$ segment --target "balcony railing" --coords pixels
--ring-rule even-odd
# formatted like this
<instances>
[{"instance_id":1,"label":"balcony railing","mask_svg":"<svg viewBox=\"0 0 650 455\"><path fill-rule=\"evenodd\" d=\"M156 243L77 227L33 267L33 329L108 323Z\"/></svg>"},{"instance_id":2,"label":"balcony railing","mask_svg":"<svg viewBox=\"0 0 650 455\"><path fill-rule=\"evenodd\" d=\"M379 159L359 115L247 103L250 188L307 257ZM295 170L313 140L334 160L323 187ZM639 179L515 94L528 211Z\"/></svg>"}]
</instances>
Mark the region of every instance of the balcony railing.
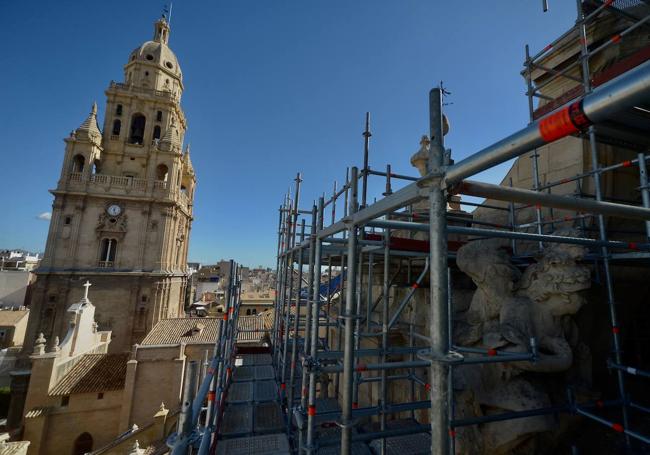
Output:
<instances>
[{"instance_id":1,"label":"balcony railing","mask_svg":"<svg viewBox=\"0 0 650 455\"><path fill-rule=\"evenodd\" d=\"M113 81L110 82L110 88L119 88L119 89L137 93L147 94L162 98L166 98L171 100L175 100L178 96L176 94L169 91L164 91L153 89L135 86L130 84L126 84Z\"/></svg>"},{"instance_id":2,"label":"balcony railing","mask_svg":"<svg viewBox=\"0 0 650 455\"><path fill-rule=\"evenodd\" d=\"M116 176L101 174L92 174L85 179L82 173L75 172L68 174L67 183L75 186L87 184L88 188L97 187L98 191L106 191L110 188L118 188L127 190L127 193L135 192L143 194L150 190L156 195L161 196L173 197L178 196L179 201L185 208L189 210L191 203L190 199L186 193L171 186L168 181L156 180L151 180L127 176Z\"/></svg>"}]
</instances>

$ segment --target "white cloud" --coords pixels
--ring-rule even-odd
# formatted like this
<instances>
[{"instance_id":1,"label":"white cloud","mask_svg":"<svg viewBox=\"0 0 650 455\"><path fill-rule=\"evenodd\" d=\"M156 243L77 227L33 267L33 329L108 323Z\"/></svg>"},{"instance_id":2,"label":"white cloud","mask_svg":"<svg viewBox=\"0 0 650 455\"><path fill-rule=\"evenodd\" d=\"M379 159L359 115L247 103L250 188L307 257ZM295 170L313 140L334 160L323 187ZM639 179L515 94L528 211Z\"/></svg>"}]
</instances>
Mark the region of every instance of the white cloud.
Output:
<instances>
[{"instance_id":1,"label":"white cloud","mask_svg":"<svg viewBox=\"0 0 650 455\"><path fill-rule=\"evenodd\" d=\"M51 212L44 212L40 214L35 218L42 220L46 220L47 221L51 220Z\"/></svg>"}]
</instances>

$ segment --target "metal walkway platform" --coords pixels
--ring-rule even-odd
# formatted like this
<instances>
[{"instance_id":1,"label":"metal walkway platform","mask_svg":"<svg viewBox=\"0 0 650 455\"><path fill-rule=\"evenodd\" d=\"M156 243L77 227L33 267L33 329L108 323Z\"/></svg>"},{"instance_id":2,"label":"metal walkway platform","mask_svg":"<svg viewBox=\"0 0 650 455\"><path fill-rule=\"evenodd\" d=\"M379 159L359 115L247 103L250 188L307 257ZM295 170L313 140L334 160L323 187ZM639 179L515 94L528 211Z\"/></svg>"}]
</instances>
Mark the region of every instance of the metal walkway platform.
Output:
<instances>
[{"instance_id":1,"label":"metal walkway platform","mask_svg":"<svg viewBox=\"0 0 650 455\"><path fill-rule=\"evenodd\" d=\"M239 356L236 360L231 383L226 400L227 406L224 413L217 446L217 454L242 455L291 454L290 445L286 435L285 421L279 401L278 387L274 378L274 371L271 365L271 356L267 354L250 354Z\"/></svg>"},{"instance_id":2,"label":"metal walkway platform","mask_svg":"<svg viewBox=\"0 0 650 455\"><path fill-rule=\"evenodd\" d=\"M271 434L267 435L256 436L219 441L217 448L217 455L290 455L290 450L289 443L285 434Z\"/></svg>"}]
</instances>

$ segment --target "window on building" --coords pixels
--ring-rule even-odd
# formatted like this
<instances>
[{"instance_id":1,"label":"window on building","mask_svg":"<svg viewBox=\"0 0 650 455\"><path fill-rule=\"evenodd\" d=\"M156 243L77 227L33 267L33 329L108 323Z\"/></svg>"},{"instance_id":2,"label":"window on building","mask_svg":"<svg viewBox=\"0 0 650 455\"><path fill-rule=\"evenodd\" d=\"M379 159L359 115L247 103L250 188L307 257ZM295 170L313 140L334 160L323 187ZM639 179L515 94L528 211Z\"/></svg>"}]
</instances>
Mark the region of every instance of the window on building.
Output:
<instances>
[{"instance_id":1,"label":"window on building","mask_svg":"<svg viewBox=\"0 0 650 455\"><path fill-rule=\"evenodd\" d=\"M71 218L72 220L71 216L66 216L64 220L64 224L66 225L70 225L71 223Z\"/></svg>"},{"instance_id":2,"label":"window on building","mask_svg":"<svg viewBox=\"0 0 650 455\"><path fill-rule=\"evenodd\" d=\"M165 164L161 164L157 166L156 171L156 180L161 181L167 181L168 175L168 168Z\"/></svg>"},{"instance_id":3,"label":"window on building","mask_svg":"<svg viewBox=\"0 0 650 455\"><path fill-rule=\"evenodd\" d=\"M87 453L92 452L93 446L93 440L92 436L88 433L84 432L75 439L74 444L72 455L83 455Z\"/></svg>"},{"instance_id":4,"label":"window on building","mask_svg":"<svg viewBox=\"0 0 650 455\"><path fill-rule=\"evenodd\" d=\"M117 243L117 239L108 238L104 238L101 243L100 259L99 262L100 267L112 267L114 263L116 255Z\"/></svg>"},{"instance_id":5,"label":"window on building","mask_svg":"<svg viewBox=\"0 0 650 455\"><path fill-rule=\"evenodd\" d=\"M117 104L115 114L119 116L122 115L122 110L123 108L121 104Z\"/></svg>"},{"instance_id":6,"label":"window on building","mask_svg":"<svg viewBox=\"0 0 650 455\"><path fill-rule=\"evenodd\" d=\"M145 116L139 113L137 113L132 116L129 143L134 144L143 144L144 133L146 124L146 120Z\"/></svg>"},{"instance_id":7,"label":"window on building","mask_svg":"<svg viewBox=\"0 0 650 455\"><path fill-rule=\"evenodd\" d=\"M246 310L246 315L251 315L251 310L249 309Z\"/></svg>"},{"instance_id":8,"label":"window on building","mask_svg":"<svg viewBox=\"0 0 650 455\"><path fill-rule=\"evenodd\" d=\"M255 315L257 314L257 309L255 308L253 309L252 310L252 314Z\"/></svg>"},{"instance_id":9,"label":"window on building","mask_svg":"<svg viewBox=\"0 0 650 455\"><path fill-rule=\"evenodd\" d=\"M156 120L157 121L159 122L162 121L163 116L163 112L161 111L157 111Z\"/></svg>"},{"instance_id":10,"label":"window on building","mask_svg":"<svg viewBox=\"0 0 650 455\"><path fill-rule=\"evenodd\" d=\"M119 136L121 129L121 122L119 119L115 119L113 123L112 134L112 135L117 136Z\"/></svg>"},{"instance_id":11,"label":"window on building","mask_svg":"<svg viewBox=\"0 0 650 455\"><path fill-rule=\"evenodd\" d=\"M75 155L72 162L72 167L71 172L79 173L83 172L83 171L85 164L85 158L81 155Z\"/></svg>"},{"instance_id":12,"label":"window on building","mask_svg":"<svg viewBox=\"0 0 650 455\"><path fill-rule=\"evenodd\" d=\"M153 133L153 140L160 139L161 135L161 127L158 125L157 124L154 128Z\"/></svg>"},{"instance_id":13,"label":"window on building","mask_svg":"<svg viewBox=\"0 0 650 455\"><path fill-rule=\"evenodd\" d=\"M61 407L67 407L69 405L69 401L70 397L68 396L65 396L61 397Z\"/></svg>"},{"instance_id":14,"label":"window on building","mask_svg":"<svg viewBox=\"0 0 650 455\"><path fill-rule=\"evenodd\" d=\"M104 394L103 392L99 392L97 396L97 399L100 400L104 398Z\"/></svg>"},{"instance_id":15,"label":"window on building","mask_svg":"<svg viewBox=\"0 0 650 455\"><path fill-rule=\"evenodd\" d=\"M101 162L99 159L95 159L93 163L93 168L92 170L93 174L99 174L101 171Z\"/></svg>"},{"instance_id":16,"label":"window on building","mask_svg":"<svg viewBox=\"0 0 650 455\"><path fill-rule=\"evenodd\" d=\"M0 341L5 341L6 335L6 330L0 330Z\"/></svg>"}]
</instances>

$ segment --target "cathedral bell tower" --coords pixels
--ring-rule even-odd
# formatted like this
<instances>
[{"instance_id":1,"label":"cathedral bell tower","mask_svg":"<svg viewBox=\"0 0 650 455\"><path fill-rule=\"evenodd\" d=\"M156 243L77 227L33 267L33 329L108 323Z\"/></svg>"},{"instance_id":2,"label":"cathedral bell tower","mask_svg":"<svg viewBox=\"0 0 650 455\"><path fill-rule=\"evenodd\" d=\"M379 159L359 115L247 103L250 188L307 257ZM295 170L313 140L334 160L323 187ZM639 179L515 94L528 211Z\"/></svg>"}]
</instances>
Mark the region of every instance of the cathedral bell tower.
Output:
<instances>
[{"instance_id":1,"label":"cathedral bell tower","mask_svg":"<svg viewBox=\"0 0 650 455\"><path fill-rule=\"evenodd\" d=\"M67 307L81 298L81 282L90 279L93 283L96 317L100 330L112 330L111 352L126 351L141 340L159 319L183 316L185 290L187 282L187 253L196 177L189 157L189 147L182 150L187 124L180 102L184 86L178 60L169 47L170 28L164 17L154 23L154 37L131 52L125 65L123 82L111 82L106 91L103 130L98 127L97 104L93 105L86 120L65 139L65 153L59 181L52 193L54 200L45 254L37 274L25 344L25 352L31 352L33 341L41 331L48 340L63 336L68 326Z\"/></svg>"}]
</instances>

